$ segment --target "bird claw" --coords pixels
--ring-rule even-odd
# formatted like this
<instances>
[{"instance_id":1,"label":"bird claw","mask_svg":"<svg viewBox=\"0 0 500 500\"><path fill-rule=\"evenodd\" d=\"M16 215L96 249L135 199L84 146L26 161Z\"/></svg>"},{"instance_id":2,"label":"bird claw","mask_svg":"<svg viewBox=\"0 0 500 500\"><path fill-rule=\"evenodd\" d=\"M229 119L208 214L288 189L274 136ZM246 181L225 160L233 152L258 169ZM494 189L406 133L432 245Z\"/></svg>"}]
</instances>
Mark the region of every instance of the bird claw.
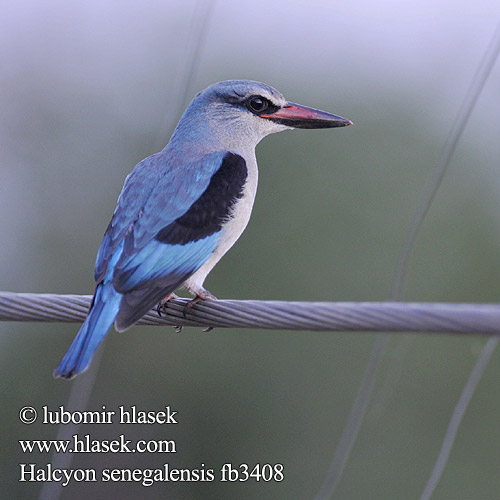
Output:
<instances>
[{"instance_id":1,"label":"bird claw","mask_svg":"<svg viewBox=\"0 0 500 500\"><path fill-rule=\"evenodd\" d=\"M171 293L160 301L157 305L156 309L157 313L160 318L162 317L161 311L164 309L166 310L169 301L174 300L179 298L176 294L172 293Z\"/></svg>"},{"instance_id":2,"label":"bird claw","mask_svg":"<svg viewBox=\"0 0 500 500\"><path fill-rule=\"evenodd\" d=\"M207 290L203 289L201 291L197 292L195 297L193 299L186 303L183 310L183 315L184 319L187 319L187 311L197 304L198 302L208 300L217 300L217 298L211 293Z\"/></svg>"},{"instance_id":3,"label":"bird claw","mask_svg":"<svg viewBox=\"0 0 500 500\"><path fill-rule=\"evenodd\" d=\"M203 289L203 290L196 294L194 298L186 303L183 309L183 315L184 319L187 319L187 311L199 302L203 300L217 300L216 297L207 290ZM156 310L159 317L162 317L162 310L166 310L169 302L179 298L176 294L172 293L162 299L157 305ZM176 333L181 333L184 327L183 325L178 325L174 327ZM210 326L203 329L202 332L209 332L215 328Z\"/></svg>"},{"instance_id":4,"label":"bird claw","mask_svg":"<svg viewBox=\"0 0 500 500\"><path fill-rule=\"evenodd\" d=\"M185 304L183 311L183 317L187 320L187 311L197 304L198 302L208 300L217 300L217 298L211 293L207 290L203 289L201 291L197 292L195 297L190 301ZM202 328L202 332L210 332L215 327L210 326L203 329Z\"/></svg>"}]
</instances>

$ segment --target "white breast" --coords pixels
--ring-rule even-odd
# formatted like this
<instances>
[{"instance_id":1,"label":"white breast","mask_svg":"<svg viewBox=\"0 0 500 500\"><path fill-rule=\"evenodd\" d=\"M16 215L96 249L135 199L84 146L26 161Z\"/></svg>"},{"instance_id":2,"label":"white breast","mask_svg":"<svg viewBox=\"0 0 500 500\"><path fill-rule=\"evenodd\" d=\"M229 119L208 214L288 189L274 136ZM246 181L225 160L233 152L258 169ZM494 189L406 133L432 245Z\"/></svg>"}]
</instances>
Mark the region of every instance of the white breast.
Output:
<instances>
[{"instance_id":1,"label":"white breast","mask_svg":"<svg viewBox=\"0 0 500 500\"><path fill-rule=\"evenodd\" d=\"M208 274L223 256L233 245L241 235L248 223L250 218L256 194L258 179L258 170L254 151L246 155L247 177L243 190L243 195L238 200L233 209L230 217L220 232L220 237L218 245L211 257L183 284L183 287L196 294L203 290L203 282Z\"/></svg>"}]
</instances>

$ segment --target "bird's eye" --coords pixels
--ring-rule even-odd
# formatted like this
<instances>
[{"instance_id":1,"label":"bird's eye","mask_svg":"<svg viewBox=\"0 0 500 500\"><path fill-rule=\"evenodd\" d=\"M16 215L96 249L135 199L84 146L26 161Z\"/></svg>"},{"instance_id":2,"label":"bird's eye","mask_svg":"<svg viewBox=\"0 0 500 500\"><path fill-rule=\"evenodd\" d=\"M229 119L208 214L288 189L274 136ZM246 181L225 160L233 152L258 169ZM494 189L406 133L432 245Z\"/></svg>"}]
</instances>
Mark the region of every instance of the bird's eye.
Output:
<instances>
[{"instance_id":1,"label":"bird's eye","mask_svg":"<svg viewBox=\"0 0 500 500\"><path fill-rule=\"evenodd\" d=\"M258 96L252 96L247 99L247 106L250 111L256 114L259 114L263 112L268 108L270 104L268 100L262 97Z\"/></svg>"}]
</instances>

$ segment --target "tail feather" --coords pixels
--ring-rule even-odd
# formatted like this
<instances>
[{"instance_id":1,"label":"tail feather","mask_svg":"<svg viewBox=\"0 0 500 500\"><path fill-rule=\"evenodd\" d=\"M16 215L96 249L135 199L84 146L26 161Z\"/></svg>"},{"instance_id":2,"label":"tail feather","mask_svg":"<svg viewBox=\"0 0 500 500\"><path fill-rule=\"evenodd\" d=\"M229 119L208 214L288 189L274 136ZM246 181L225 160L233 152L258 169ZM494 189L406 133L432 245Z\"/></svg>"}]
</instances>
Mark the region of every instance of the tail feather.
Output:
<instances>
[{"instance_id":1,"label":"tail feather","mask_svg":"<svg viewBox=\"0 0 500 500\"><path fill-rule=\"evenodd\" d=\"M111 327L118 313L122 296L113 287L112 283L102 283L97 286L92 306L86 319L68 350L58 366L54 372L54 377L58 377L70 379L82 372L88 367L94 353L101 343L108 331Z\"/></svg>"}]
</instances>

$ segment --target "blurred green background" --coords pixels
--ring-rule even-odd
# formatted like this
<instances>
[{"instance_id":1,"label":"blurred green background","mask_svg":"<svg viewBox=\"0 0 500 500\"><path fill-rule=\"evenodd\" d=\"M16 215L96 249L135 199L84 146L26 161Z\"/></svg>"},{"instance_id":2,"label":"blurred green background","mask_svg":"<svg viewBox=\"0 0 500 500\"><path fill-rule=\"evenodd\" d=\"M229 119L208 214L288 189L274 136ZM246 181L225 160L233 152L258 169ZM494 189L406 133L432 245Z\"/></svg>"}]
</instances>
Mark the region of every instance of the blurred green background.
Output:
<instances>
[{"instance_id":1,"label":"blurred green background","mask_svg":"<svg viewBox=\"0 0 500 500\"><path fill-rule=\"evenodd\" d=\"M476 68L500 18L498 1L348 2L306 1L246 2L219 0L211 13L195 72L187 90L189 97L215 81L237 78L261 80L278 88L291 100L351 118L355 125L343 130L293 131L270 137L257 147L261 182L251 223L242 237L206 280L207 287L220 298L355 301L389 299L397 256L421 195ZM0 164L1 289L21 292L92 293L94 257L127 173L142 158L162 148L185 105L178 85L200 25L196 12L202 2L141 1L4 2L0 24L1 67ZM178 412L178 426L89 425L79 431L96 439L176 439L178 453L171 455L74 455L72 468L157 468L167 461L174 467L219 469L224 463L284 463L286 481L278 483L161 483L148 488L135 483L72 483L63 489L60 499L313 499L327 472L374 341L374 335L218 329L209 334L188 327L179 335L170 328L136 327L125 333L108 335L88 409L116 409L120 404L158 411L168 404ZM393 334L376 383L374 395L335 498L354 499L419 498L440 447L450 414L484 342L483 338ZM500 69L497 65L475 110L415 246L405 300L496 302L500 294L500 205L498 201L500 159ZM17 413L23 405L54 408L65 405L73 382L52 379L52 372L77 331L78 325L2 323L1 328L1 499L37 498L42 483L19 483L19 463L48 464L48 455L22 454L18 439L55 439L57 426L20 424ZM500 490L500 352L495 352L465 417L435 499L496 499Z\"/></svg>"}]
</instances>

